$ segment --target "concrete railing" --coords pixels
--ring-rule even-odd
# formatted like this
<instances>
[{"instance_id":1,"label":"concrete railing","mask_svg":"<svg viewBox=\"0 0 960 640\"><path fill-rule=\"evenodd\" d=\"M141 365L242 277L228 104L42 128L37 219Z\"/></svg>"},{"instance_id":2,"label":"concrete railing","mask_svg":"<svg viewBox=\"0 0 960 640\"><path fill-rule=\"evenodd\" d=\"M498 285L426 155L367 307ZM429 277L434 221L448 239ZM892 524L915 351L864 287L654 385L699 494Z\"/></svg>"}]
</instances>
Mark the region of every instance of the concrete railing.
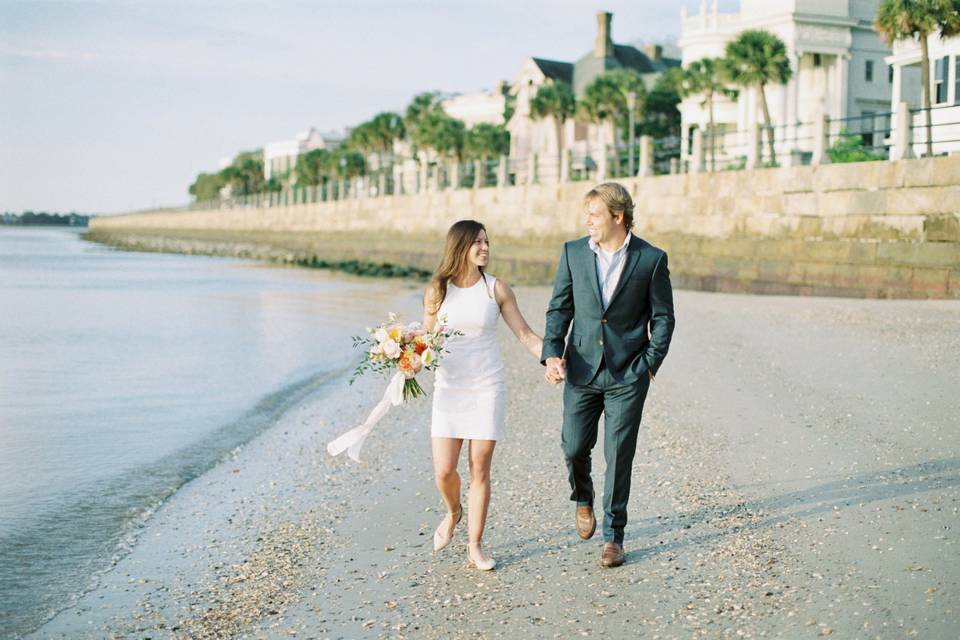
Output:
<instances>
[{"instance_id":1,"label":"concrete railing","mask_svg":"<svg viewBox=\"0 0 960 640\"><path fill-rule=\"evenodd\" d=\"M628 178L621 180L636 197L635 232L669 249L679 280L697 288L905 297L960 297L960 179L960 157L937 157L889 162L871 162ZM255 207L181 212L153 212L98 218L90 224L94 229L151 230L173 235L182 230L316 234L358 232L375 236L395 234L436 238L458 219L473 218L485 222L492 236L535 245L543 238L560 239L583 235L582 198L590 183L529 184L493 189L466 189L262 208Z\"/></svg>"}]
</instances>

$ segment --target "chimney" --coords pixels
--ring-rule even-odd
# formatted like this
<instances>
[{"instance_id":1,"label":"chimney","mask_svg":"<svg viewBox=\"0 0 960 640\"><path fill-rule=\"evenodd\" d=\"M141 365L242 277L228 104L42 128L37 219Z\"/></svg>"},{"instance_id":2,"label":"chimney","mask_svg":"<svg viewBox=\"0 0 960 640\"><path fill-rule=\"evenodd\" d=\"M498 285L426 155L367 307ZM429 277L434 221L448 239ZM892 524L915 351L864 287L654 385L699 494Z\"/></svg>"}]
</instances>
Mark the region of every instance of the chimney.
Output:
<instances>
[{"instance_id":1,"label":"chimney","mask_svg":"<svg viewBox=\"0 0 960 640\"><path fill-rule=\"evenodd\" d=\"M611 26L612 14L608 12L599 12L597 15L597 37L594 52L594 58L604 58L613 57L614 50L611 35Z\"/></svg>"},{"instance_id":2,"label":"chimney","mask_svg":"<svg viewBox=\"0 0 960 640\"><path fill-rule=\"evenodd\" d=\"M648 45L643 48L644 53L652 60L650 61L659 62L663 59L663 47L660 45Z\"/></svg>"}]
</instances>

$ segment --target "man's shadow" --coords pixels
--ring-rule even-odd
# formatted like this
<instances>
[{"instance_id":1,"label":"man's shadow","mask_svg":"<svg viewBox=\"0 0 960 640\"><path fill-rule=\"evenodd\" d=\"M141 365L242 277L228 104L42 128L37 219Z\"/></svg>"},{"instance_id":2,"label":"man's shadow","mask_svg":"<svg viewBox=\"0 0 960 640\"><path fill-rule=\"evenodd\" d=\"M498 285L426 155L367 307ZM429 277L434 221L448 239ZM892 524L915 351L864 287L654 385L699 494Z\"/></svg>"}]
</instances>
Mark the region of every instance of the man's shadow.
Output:
<instances>
[{"instance_id":1,"label":"man's shadow","mask_svg":"<svg viewBox=\"0 0 960 640\"><path fill-rule=\"evenodd\" d=\"M960 458L954 457L836 479L809 488L742 502L710 506L660 519L653 517L642 518L637 525L627 527L627 538L638 542L691 528L699 524L727 520L729 525L722 530L683 536L669 543L642 547L627 553L627 561L635 561L685 547L709 543L743 531L767 529L794 519L805 519L818 514L837 511L848 507L960 486ZM497 561L504 565L561 550L574 542L572 524L554 533L512 541L498 550Z\"/></svg>"}]
</instances>

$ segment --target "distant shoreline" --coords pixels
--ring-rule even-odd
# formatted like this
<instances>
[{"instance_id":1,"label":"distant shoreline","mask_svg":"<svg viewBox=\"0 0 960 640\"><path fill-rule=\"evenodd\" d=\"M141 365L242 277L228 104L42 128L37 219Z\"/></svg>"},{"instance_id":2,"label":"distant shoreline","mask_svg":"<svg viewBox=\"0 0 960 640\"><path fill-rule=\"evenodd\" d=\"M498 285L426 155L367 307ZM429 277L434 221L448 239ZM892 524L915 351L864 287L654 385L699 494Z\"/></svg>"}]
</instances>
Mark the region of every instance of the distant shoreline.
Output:
<instances>
[{"instance_id":1,"label":"distant shoreline","mask_svg":"<svg viewBox=\"0 0 960 640\"><path fill-rule=\"evenodd\" d=\"M32 211L25 211L19 215L9 212L0 214L0 226L61 227L87 228L90 221L94 216L72 212L64 214Z\"/></svg>"},{"instance_id":2,"label":"distant shoreline","mask_svg":"<svg viewBox=\"0 0 960 640\"><path fill-rule=\"evenodd\" d=\"M60 223L12 223L0 222L0 227L12 227L51 228L49 227L58 228L67 228L88 229L90 225L86 224L78 225L80 224Z\"/></svg>"}]
</instances>

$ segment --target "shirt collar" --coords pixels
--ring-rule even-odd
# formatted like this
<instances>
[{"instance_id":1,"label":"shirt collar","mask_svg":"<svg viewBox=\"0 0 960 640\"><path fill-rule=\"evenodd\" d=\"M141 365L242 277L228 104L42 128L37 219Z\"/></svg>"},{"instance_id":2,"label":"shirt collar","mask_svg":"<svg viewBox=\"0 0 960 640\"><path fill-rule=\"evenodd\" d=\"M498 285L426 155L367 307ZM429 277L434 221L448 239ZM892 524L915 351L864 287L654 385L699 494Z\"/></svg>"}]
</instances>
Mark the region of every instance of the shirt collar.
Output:
<instances>
[{"instance_id":1,"label":"shirt collar","mask_svg":"<svg viewBox=\"0 0 960 640\"><path fill-rule=\"evenodd\" d=\"M632 238L632 232L628 231L626 235L625 239L622 245L616 250L613 252L615 253L619 252L625 249L629 244ZM599 253L600 249L599 245L592 238L588 238L588 244L590 249L595 253Z\"/></svg>"}]
</instances>

